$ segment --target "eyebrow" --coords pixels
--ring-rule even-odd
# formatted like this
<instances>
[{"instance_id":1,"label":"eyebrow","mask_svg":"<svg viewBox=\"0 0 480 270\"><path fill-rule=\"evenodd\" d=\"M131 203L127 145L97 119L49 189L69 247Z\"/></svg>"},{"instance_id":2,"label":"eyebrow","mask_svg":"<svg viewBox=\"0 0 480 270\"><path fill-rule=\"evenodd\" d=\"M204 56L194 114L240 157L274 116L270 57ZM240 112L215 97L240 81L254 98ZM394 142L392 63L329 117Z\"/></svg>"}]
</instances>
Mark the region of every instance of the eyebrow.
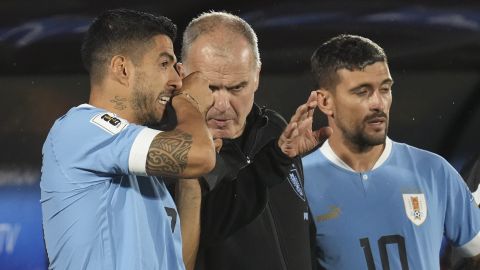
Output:
<instances>
[{"instance_id":1,"label":"eyebrow","mask_svg":"<svg viewBox=\"0 0 480 270\"><path fill-rule=\"evenodd\" d=\"M369 83L363 83L365 84L361 84L357 86L351 88L350 91L355 91L353 90L359 89L365 87L369 87L373 86ZM393 85L394 81L392 80L394 79L388 78L384 80L379 84L382 85L387 84L387 83L391 85Z\"/></svg>"},{"instance_id":2,"label":"eyebrow","mask_svg":"<svg viewBox=\"0 0 480 270\"><path fill-rule=\"evenodd\" d=\"M161 52L158 57L158 59L163 58L161 57L165 57L169 59L169 61L174 62L175 64L176 60L176 57L173 55L167 52Z\"/></svg>"},{"instance_id":3,"label":"eyebrow","mask_svg":"<svg viewBox=\"0 0 480 270\"><path fill-rule=\"evenodd\" d=\"M388 83L392 85L393 85L394 81L392 80L394 79L389 78L385 79L384 81L382 81L381 85Z\"/></svg>"},{"instance_id":4,"label":"eyebrow","mask_svg":"<svg viewBox=\"0 0 480 270\"><path fill-rule=\"evenodd\" d=\"M226 86L224 87L228 90L240 87L243 87L247 85L248 83L247 81L243 81L239 83L231 86Z\"/></svg>"}]
</instances>

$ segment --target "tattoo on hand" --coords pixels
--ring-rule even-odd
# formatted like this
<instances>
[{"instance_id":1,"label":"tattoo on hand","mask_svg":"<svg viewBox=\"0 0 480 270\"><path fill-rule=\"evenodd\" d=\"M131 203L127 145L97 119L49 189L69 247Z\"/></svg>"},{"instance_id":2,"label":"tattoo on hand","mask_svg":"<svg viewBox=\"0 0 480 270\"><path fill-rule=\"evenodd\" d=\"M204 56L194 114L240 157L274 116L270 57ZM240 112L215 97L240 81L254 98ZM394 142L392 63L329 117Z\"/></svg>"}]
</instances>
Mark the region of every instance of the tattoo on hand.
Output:
<instances>
[{"instance_id":1,"label":"tattoo on hand","mask_svg":"<svg viewBox=\"0 0 480 270\"><path fill-rule=\"evenodd\" d=\"M180 130L175 130L175 131L159 133L152 142L147 159L147 172L152 175L178 176L186 168L188 159L188 154L192 144L192 137L191 135Z\"/></svg>"},{"instance_id":2,"label":"tattoo on hand","mask_svg":"<svg viewBox=\"0 0 480 270\"><path fill-rule=\"evenodd\" d=\"M127 107L125 103L127 100L127 98L124 98L119 96L115 96L114 99L110 100L110 102L115 104L114 107L114 108L119 110L123 110Z\"/></svg>"}]
</instances>

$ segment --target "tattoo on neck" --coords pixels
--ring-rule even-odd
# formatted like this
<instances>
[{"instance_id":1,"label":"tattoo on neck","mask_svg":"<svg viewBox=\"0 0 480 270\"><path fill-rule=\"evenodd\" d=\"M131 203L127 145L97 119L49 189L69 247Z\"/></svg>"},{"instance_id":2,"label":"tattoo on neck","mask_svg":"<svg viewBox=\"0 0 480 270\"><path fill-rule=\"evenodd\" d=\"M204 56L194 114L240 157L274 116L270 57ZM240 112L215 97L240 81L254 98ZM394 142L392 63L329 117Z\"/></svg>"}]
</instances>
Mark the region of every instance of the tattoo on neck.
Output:
<instances>
[{"instance_id":1,"label":"tattoo on neck","mask_svg":"<svg viewBox=\"0 0 480 270\"><path fill-rule=\"evenodd\" d=\"M114 99L111 99L110 102L114 104L114 108L118 110L122 110L126 109L127 106L126 105L127 98L122 97L118 96L115 96Z\"/></svg>"},{"instance_id":2,"label":"tattoo on neck","mask_svg":"<svg viewBox=\"0 0 480 270\"><path fill-rule=\"evenodd\" d=\"M175 130L175 131L159 133L151 143L147 159L147 164L146 164L148 175L154 175L177 176L186 168L188 160L188 154L192 145L192 136L189 134L180 130Z\"/></svg>"}]
</instances>

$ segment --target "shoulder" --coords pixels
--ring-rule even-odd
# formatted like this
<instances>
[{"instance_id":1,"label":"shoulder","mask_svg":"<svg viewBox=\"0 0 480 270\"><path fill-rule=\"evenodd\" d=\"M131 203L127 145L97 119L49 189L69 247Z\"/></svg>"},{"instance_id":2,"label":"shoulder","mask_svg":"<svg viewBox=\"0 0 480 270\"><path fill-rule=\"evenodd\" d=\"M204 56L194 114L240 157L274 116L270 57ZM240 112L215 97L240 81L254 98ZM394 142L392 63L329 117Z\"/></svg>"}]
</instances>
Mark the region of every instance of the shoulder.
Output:
<instances>
[{"instance_id":1,"label":"shoulder","mask_svg":"<svg viewBox=\"0 0 480 270\"><path fill-rule=\"evenodd\" d=\"M273 110L264 107L260 108L257 104L254 104L252 109L247 118L247 128L245 133L255 132L260 131L257 134L257 140L264 142L266 142L273 138L280 136L287 124L285 120L280 114Z\"/></svg>"},{"instance_id":2,"label":"shoulder","mask_svg":"<svg viewBox=\"0 0 480 270\"><path fill-rule=\"evenodd\" d=\"M67 149L81 149L87 151L92 148L98 149L99 146L103 147L107 145L117 146L130 144L145 127L129 123L128 121L119 117L113 113L88 105L82 105L71 109L63 116L58 119L50 131L48 137L48 142L58 148L59 147ZM111 144L114 140L116 143Z\"/></svg>"},{"instance_id":3,"label":"shoulder","mask_svg":"<svg viewBox=\"0 0 480 270\"><path fill-rule=\"evenodd\" d=\"M272 122L281 126L286 126L287 124L287 122L283 116L274 110L265 108L264 111L264 113Z\"/></svg>"},{"instance_id":4,"label":"shoulder","mask_svg":"<svg viewBox=\"0 0 480 270\"><path fill-rule=\"evenodd\" d=\"M267 116L271 124L276 125L282 128L282 129L287 125L287 121L284 119L282 115L281 115L277 112L271 109L265 108L262 110L264 111L264 115Z\"/></svg>"},{"instance_id":5,"label":"shoulder","mask_svg":"<svg viewBox=\"0 0 480 270\"><path fill-rule=\"evenodd\" d=\"M117 134L130 125L128 121L119 117L113 113L85 104L78 106L71 109L55 123L56 130L64 135L78 135L80 132L83 136L96 134L101 135L109 136Z\"/></svg>"},{"instance_id":6,"label":"shoulder","mask_svg":"<svg viewBox=\"0 0 480 270\"><path fill-rule=\"evenodd\" d=\"M285 119L277 112L271 109L265 108L266 107L260 108L257 107L259 117L257 117L257 122L256 126L261 126L265 124L266 130L264 130L264 135L269 134L275 136L279 136L283 131L287 125L287 123ZM264 122L264 124L258 125L260 121Z\"/></svg>"},{"instance_id":7,"label":"shoulder","mask_svg":"<svg viewBox=\"0 0 480 270\"><path fill-rule=\"evenodd\" d=\"M441 156L433 152L423 149L418 148L404 143L393 142L393 149L394 155L400 158L407 158L413 160L417 164L428 165L436 167L441 166L449 165L449 163Z\"/></svg>"},{"instance_id":8,"label":"shoulder","mask_svg":"<svg viewBox=\"0 0 480 270\"><path fill-rule=\"evenodd\" d=\"M430 151L422 149L401 143L393 143L393 154L392 156L397 164L401 166L405 166L415 171L427 179L434 178L436 182L444 180L453 179L460 181L461 177L457 171L446 159L439 155ZM445 183L450 183L450 181L446 181Z\"/></svg>"},{"instance_id":9,"label":"shoulder","mask_svg":"<svg viewBox=\"0 0 480 270\"><path fill-rule=\"evenodd\" d=\"M303 157L302 158L302 162L304 169L306 169L316 165L319 161L320 160L322 155L319 147L317 149L307 155Z\"/></svg>"}]
</instances>

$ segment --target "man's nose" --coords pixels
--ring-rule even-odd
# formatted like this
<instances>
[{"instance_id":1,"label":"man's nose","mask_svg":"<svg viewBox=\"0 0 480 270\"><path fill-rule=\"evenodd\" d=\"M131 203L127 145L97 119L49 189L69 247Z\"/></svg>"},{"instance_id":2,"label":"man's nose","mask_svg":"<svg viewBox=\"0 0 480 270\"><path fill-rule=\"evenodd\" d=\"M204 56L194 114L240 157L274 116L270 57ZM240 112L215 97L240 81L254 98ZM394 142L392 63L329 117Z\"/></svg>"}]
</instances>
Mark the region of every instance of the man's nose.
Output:
<instances>
[{"instance_id":1,"label":"man's nose","mask_svg":"<svg viewBox=\"0 0 480 270\"><path fill-rule=\"evenodd\" d=\"M172 90L176 90L181 88L182 86L182 82L181 78L179 74L175 68L174 68L170 71L167 85L175 89Z\"/></svg>"},{"instance_id":2,"label":"man's nose","mask_svg":"<svg viewBox=\"0 0 480 270\"><path fill-rule=\"evenodd\" d=\"M370 103L370 108L373 110L383 111L385 107L385 102L384 98L379 91L373 91L373 92L369 99Z\"/></svg>"},{"instance_id":3,"label":"man's nose","mask_svg":"<svg viewBox=\"0 0 480 270\"><path fill-rule=\"evenodd\" d=\"M229 94L230 95L228 91L223 89L219 89L214 91L213 92L214 103L213 108L220 112L224 112L227 111L230 106L229 98Z\"/></svg>"}]
</instances>

